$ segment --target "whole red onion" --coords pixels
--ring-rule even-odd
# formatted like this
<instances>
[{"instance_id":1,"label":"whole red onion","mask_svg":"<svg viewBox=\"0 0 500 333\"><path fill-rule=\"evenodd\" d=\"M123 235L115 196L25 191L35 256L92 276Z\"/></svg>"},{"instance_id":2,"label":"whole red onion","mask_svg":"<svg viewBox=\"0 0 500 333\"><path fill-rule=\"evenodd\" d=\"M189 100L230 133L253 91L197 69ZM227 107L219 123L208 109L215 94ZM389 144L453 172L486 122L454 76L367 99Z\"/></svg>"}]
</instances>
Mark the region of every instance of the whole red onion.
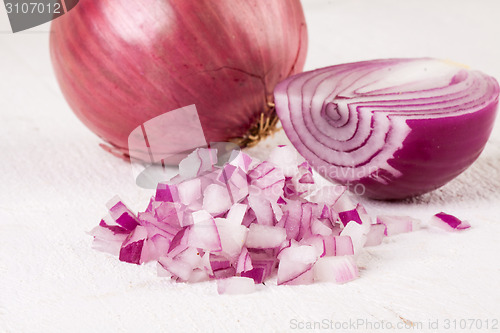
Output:
<instances>
[{"instance_id":1,"label":"whole red onion","mask_svg":"<svg viewBox=\"0 0 500 333\"><path fill-rule=\"evenodd\" d=\"M266 118L272 116L272 93L276 84L290 75L301 71L305 60L307 45L307 31L300 0L144 0L140 1L118 0L81 0L71 13L53 21L50 44L52 60L61 89L72 109L85 125L123 154L127 154L127 140L130 133L145 122L169 111L189 105L196 105L207 142L220 142L244 136L263 114Z\"/></svg>"}]
</instances>

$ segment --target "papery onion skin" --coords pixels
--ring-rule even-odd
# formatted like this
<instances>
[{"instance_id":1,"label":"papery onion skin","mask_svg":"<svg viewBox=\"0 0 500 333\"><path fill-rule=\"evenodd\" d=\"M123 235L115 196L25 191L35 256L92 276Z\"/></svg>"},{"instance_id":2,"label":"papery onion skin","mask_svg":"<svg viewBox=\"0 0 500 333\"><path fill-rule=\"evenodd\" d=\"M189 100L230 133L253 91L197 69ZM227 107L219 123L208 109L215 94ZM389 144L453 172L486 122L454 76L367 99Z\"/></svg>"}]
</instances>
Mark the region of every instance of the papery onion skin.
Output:
<instances>
[{"instance_id":1,"label":"papery onion skin","mask_svg":"<svg viewBox=\"0 0 500 333\"><path fill-rule=\"evenodd\" d=\"M350 187L354 193L377 199L401 199L425 193L440 187L461 173L477 159L486 144L494 124L498 102L499 86L495 79L477 71L472 71L448 61L427 58L417 59L385 59L338 65L296 75L279 84L275 90L276 110L288 137L297 149L322 176ZM388 81L394 71L400 74L395 83ZM355 131L345 134L349 125L355 125ZM365 124L357 120L367 116L371 117ZM336 135L344 135L343 139L337 139ZM406 69L404 78L400 73ZM384 138L376 139L377 134ZM314 123L306 119L315 119Z\"/></svg>"},{"instance_id":2,"label":"papery onion skin","mask_svg":"<svg viewBox=\"0 0 500 333\"><path fill-rule=\"evenodd\" d=\"M271 0L267 1L249 0L199 0L193 1L155 0L133 1L125 0L103 1L81 0L71 13L53 21L50 41L51 55L56 75L63 93L72 109L82 122L100 137L112 145L119 152L127 154L127 140L130 133L145 122L169 111L189 105L196 104L207 142L221 142L244 135L263 113L269 114L274 86L289 75L300 72L304 65L307 47L307 30L300 0Z\"/></svg>"}]
</instances>

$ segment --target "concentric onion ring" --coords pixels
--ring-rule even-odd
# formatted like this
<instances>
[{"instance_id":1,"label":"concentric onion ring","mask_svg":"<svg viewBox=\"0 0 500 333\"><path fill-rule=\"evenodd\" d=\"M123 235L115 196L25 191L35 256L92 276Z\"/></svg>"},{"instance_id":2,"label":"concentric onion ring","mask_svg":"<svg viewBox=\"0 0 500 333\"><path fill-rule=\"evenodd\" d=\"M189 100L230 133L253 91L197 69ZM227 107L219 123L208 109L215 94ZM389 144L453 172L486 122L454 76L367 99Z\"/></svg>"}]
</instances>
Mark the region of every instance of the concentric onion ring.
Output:
<instances>
[{"instance_id":1,"label":"concentric onion ring","mask_svg":"<svg viewBox=\"0 0 500 333\"><path fill-rule=\"evenodd\" d=\"M424 193L440 187L462 172L475 161L483 149L492 130L498 102L499 86L495 79L478 71L473 71L452 62L428 58L415 59L385 59L338 65L295 75L280 83L275 90L276 110L287 136L296 148L322 176L345 185L356 193L379 199L399 199Z\"/></svg>"}]
</instances>

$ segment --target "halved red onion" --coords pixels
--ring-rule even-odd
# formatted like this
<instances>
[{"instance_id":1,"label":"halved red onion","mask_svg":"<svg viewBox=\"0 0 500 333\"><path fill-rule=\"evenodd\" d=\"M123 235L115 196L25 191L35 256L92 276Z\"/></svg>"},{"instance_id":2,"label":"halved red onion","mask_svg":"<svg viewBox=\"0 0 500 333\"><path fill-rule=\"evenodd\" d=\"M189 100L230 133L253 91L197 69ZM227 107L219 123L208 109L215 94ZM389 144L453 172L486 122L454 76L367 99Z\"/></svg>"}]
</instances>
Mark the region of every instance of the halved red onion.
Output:
<instances>
[{"instance_id":1,"label":"halved red onion","mask_svg":"<svg viewBox=\"0 0 500 333\"><path fill-rule=\"evenodd\" d=\"M428 58L416 59L396 59L376 60L338 65L295 75L280 83L275 90L276 110L287 136L300 153L322 176L348 186L354 193L380 199L398 199L425 193L443 185L466 169L481 153L493 127L498 102L499 88L496 79L477 71L469 70L452 62Z\"/></svg>"},{"instance_id":2,"label":"halved red onion","mask_svg":"<svg viewBox=\"0 0 500 333\"><path fill-rule=\"evenodd\" d=\"M448 231L462 230L467 229L471 227L470 223L467 221L463 221L452 215L447 214L443 212L434 215L431 219L431 224L441 228Z\"/></svg>"}]
</instances>

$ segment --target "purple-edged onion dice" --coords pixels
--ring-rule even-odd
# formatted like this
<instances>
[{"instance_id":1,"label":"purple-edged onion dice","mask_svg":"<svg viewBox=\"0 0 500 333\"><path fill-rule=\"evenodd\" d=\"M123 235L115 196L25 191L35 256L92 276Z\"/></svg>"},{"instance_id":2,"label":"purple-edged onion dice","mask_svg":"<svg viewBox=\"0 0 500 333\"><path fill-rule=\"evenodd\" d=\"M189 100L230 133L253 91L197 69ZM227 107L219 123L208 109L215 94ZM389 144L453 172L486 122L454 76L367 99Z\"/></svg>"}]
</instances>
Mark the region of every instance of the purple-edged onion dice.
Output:
<instances>
[{"instance_id":1,"label":"purple-edged onion dice","mask_svg":"<svg viewBox=\"0 0 500 333\"><path fill-rule=\"evenodd\" d=\"M493 128L498 101L499 87L495 79L478 71L474 71L452 62L428 58L415 59L385 59L338 65L295 75L280 83L275 90L276 110L287 136L299 152L322 176L347 186L355 193L378 199L400 199L425 193L440 187L461 173L477 159L485 145Z\"/></svg>"}]
</instances>

